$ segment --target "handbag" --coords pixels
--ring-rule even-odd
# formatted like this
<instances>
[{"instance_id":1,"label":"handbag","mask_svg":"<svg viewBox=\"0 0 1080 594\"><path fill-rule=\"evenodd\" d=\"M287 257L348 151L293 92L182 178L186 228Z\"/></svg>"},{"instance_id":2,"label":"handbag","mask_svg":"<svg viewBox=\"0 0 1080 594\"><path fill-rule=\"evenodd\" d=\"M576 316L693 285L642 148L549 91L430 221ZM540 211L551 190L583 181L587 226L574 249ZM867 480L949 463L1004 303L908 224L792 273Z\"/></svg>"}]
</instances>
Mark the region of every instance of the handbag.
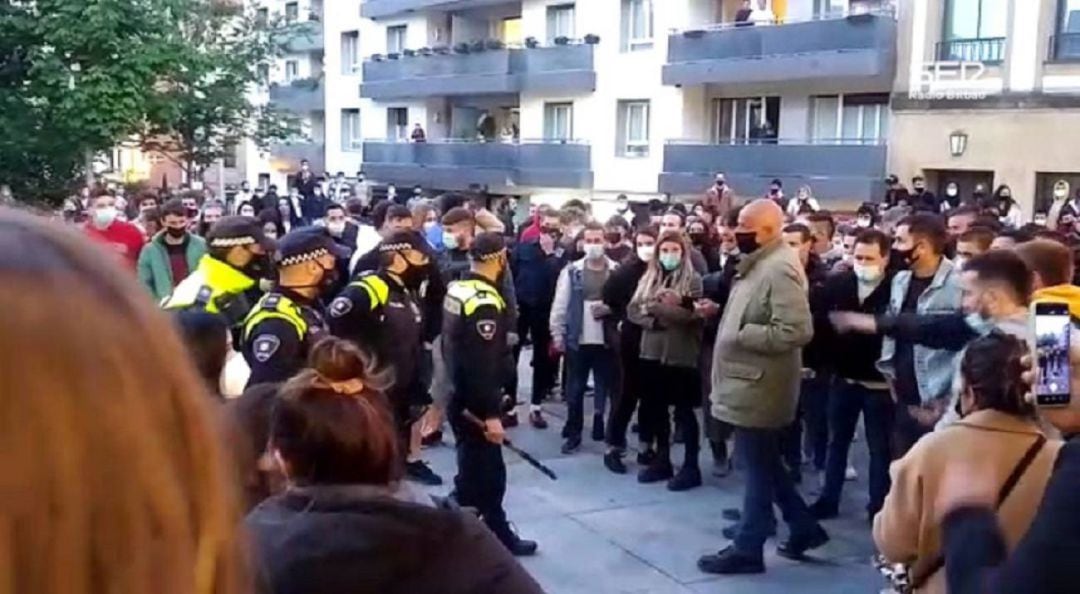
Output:
<instances>
[{"instance_id":1,"label":"handbag","mask_svg":"<svg viewBox=\"0 0 1080 594\"><path fill-rule=\"evenodd\" d=\"M939 553L921 574L913 575L910 567L903 567L879 565L879 569L889 582L895 594L911 594L923 586L939 571L945 566L946 560L943 553ZM995 511L999 509L1015 488L1027 470L1046 443L1046 437L1040 434L1035 441L1025 453L1000 489L996 500Z\"/></svg>"}]
</instances>

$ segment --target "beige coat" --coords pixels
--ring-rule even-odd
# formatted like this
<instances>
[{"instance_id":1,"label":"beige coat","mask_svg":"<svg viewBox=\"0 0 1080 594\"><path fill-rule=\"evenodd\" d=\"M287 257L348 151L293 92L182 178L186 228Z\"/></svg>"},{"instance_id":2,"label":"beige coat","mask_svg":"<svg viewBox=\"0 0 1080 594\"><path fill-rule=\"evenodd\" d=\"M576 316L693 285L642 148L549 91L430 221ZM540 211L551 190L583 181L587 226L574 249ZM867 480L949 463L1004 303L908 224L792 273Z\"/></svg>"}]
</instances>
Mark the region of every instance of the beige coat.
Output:
<instances>
[{"instance_id":1,"label":"beige coat","mask_svg":"<svg viewBox=\"0 0 1080 594\"><path fill-rule=\"evenodd\" d=\"M784 428L794 421L801 376L801 350L813 337L812 319L808 301L806 276L795 251L777 239L742 260L737 267L737 275L721 320L714 349L710 400L714 417L739 427L762 428Z\"/></svg>"},{"instance_id":2,"label":"beige coat","mask_svg":"<svg viewBox=\"0 0 1080 594\"><path fill-rule=\"evenodd\" d=\"M988 410L973 413L950 427L932 433L920 439L906 455L891 466L892 487L885 500L883 508L874 520L873 535L878 549L890 562L912 564L912 578L926 573L941 549L940 521L946 511L937 507L940 478L957 462L976 466L975 471L994 480L994 498L1039 434L1036 423L996 411ZM1000 508L998 516L1008 547L1011 551L1028 529L1040 503L1061 444L1057 441L1048 441ZM945 571L941 568L916 592L932 594L946 594Z\"/></svg>"}]
</instances>

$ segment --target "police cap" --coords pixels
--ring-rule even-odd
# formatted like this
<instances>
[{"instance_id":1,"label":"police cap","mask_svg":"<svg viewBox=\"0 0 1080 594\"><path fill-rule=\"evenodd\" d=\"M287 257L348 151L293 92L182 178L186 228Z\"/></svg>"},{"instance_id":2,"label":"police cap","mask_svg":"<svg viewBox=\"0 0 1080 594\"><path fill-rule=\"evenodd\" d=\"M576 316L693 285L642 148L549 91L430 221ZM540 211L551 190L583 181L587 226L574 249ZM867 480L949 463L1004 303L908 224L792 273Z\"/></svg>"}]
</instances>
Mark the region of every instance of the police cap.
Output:
<instances>
[{"instance_id":1,"label":"police cap","mask_svg":"<svg viewBox=\"0 0 1080 594\"><path fill-rule=\"evenodd\" d=\"M409 250L424 251L424 243L426 240L415 231L409 230L404 230L395 232L381 242L377 248L379 253L396 252L400 252Z\"/></svg>"},{"instance_id":2,"label":"police cap","mask_svg":"<svg viewBox=\"0 0 1080 594\"><path fill-rule=\"evenodd\" d=\"M311 226L295 229L287 234L279 241L278 248L280 259L278 263L279 267L290 266L317 259L330 254L336 258L346 258L348 253L333 240L324 228Z\"/></svg>"},{"instance_id":3,"label":"police cap","mask_svg":"<svg viewBox=\"0 0 1080 594\"><path fill-rule=\"evenodd\" d=\"M476 236L469 251L470 257L475 261L485 261L493 259L503 253L505 249L505 242L501 234L492 232L484 232Z\"/></svg>"},{"instance_id":4,"label":"police cap","mask_svg":"<svg viewBox=\"0 0 1080 594\"><path fill-rule=\"evenodd\" d=\"M253 217L243 216L225 216L212 225L208 231L206 237L208 248L227 248L257 244L261 246L270 253L276 249L276 244L264 234L262 225Z\"/></svg>"}]
</instances>

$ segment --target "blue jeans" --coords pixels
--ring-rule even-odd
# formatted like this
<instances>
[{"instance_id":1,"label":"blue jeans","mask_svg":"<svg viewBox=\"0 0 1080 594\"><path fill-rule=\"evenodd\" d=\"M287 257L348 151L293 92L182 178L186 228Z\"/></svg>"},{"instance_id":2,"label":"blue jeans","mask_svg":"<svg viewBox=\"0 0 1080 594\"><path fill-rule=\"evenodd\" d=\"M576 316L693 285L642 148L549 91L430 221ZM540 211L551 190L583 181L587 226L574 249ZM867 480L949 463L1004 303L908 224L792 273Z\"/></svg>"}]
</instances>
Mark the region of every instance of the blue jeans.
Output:
<instances>
[{"instance_id":1,"label":"blue jeans","mask_svg":"<svg viewBox=\"0 0 1080 594\"><path fill-rule=\"evenodd\" d=\"M870 456L868 481L870 498L867 510L872 516L880 510L891 483L889 472L894 406L891 396L887 390L875 390L837 378L833 386L832 396L829 402L829 426L831 430L826 469L825 484L820 500L829 507L838 507L840 501L850 447L855 433L860 412L864 415L865 432Z\"/></svg>"},{"instance_id":2,"label":"blue jeans","mask_svg":"<svg viewBox=\"0 0 1080 594\"><path fill-rule=\"evenodd\" d=\"M796 420L785 432L782 438L782 449L783 459L791 471L796 472L801 469L804 446L804 424L807 445L806 449L810 455L815 469L822 471L825 467L829 435L827 411L829 396L829 376L819 372L814 378L802 379L801 384Z\"/></svg>"},{"instance_id":3,"label":"blue jeans","mask_svg":"<svg viewBox=\"0 0 1080 594\"><path fill-rule=\"evenodd\" d=\"M615 363L613 351L602 345L583 345L576 349L568 349L565 357L566 365L565 369L567 385L566 399L568 407L568 419L563 431L563 437L580 436L583 430L584 398L590 371L594 378L594 414L604 414L608 395L614 375Z\"/></svg>"},{"instance_id":4,"label":"blue jeans","mask_svg":"<svg viewBox=\"0 0 1080 594\"><path fill-rule=\"evenodd\" d=\"M743 519L734 542L735 549L741 553L758 558L762 558L764 545L775 521L773 513L773 502L780 508L783 519L789 525L792 538L805 536L816 530L818 525L795 486L781 459L780 442L782 430L735 427L735 450L737 455L741 456L746 468L746 483L743 506Z\"/></svg>"}]
</instances>

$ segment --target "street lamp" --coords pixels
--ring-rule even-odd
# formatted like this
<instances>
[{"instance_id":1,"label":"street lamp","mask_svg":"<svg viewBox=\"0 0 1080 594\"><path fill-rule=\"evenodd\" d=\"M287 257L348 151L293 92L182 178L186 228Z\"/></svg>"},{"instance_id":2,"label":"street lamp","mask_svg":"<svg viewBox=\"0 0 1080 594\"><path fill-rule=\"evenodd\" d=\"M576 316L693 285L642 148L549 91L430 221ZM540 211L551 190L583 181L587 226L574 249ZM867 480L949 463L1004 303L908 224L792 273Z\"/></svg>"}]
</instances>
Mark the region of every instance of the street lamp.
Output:
<instances>
[{"instance_id":1,"label":"street lamp","mask_svg":"<svg viewBox=\"0 0 1080 594\"><path fill-rule=\"evenodd\" d=\"M968 143L968 135L962 131L954 131L949 138L951 155L954 157L960 157L965 153Z\"/></svg>"}]
</instances>

